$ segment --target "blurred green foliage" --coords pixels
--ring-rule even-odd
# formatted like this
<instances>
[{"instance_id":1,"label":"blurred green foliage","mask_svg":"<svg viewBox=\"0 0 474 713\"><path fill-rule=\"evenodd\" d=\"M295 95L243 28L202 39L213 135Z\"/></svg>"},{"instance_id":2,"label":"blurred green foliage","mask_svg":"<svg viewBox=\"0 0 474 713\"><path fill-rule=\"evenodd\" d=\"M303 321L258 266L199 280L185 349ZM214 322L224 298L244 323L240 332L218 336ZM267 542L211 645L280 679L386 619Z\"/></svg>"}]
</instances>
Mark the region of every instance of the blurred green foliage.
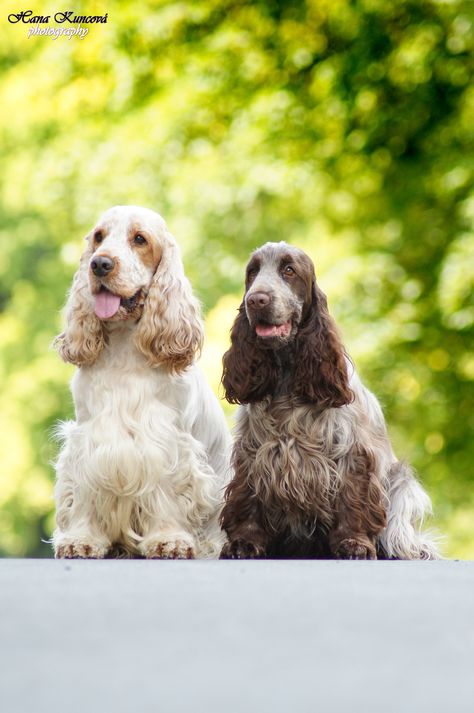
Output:
<instances>
[{"instance_id":1,"label":"blurred green foliage","mask_svg":"<svg viewBox=\"0 0 474 713\"><path fill-rule=\"evenodd\" d=\"M0 250L0 552L7 555L49 555L48 539L53 525L52 494L54 445L50 432L56 420L73 414L67 383L72 373L48 347L61 326L60 311L82 248L81 240L103 210L117 203L137 203L162 212L183 249L187 272L208 313L208 341L203 362L214 384L218 383L220 360L242 288L243 268L250 250L268 240L288 240L306 249L315 259L318 277L364 379L382 400L398 453L412 461L434 499L438 525L448 533L447 554L474 558L473 431L474 216L473 169L474 88L472 84L474 3L455 0L296 0L161 2L108 1L108 24L91 26L84 40L27 36L27 25L7 23L7 14L22 9L10 0L2 3L0 58L0 179L1 183ZM104 13L100 4L76 2L77 14ZM58 12L57 3L44 2L41 14Z\"/></svg>"}]
</instances>

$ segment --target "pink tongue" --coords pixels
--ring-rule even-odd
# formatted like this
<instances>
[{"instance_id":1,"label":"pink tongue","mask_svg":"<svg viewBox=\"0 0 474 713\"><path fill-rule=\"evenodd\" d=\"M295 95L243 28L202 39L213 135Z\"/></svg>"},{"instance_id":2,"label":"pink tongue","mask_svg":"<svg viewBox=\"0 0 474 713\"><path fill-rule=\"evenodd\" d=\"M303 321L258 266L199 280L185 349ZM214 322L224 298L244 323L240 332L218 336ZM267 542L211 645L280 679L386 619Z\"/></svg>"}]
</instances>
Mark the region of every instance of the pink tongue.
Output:
<instances>
[{"instance_id":1,"label":"pink tongue","mask_svg":"<svg viewBox=\"0 0 474 713\"><path fill-rule=\"evenodd\" d=\"M261 325L263 324L256 325L256 332L259 337L287 336L291 330L291 322L289 321L281 325Z\"/></svg>"},{"instance_id":2,"label":"pink tongue","mask_svg":"<svg viewBox=\"0 0 474 713\"><path fill-rule=\"evenodd\" d=\"M115 315L120 306L120 297L104 290L96 294L95 305L95 314L101 319L108 319Z\"/></svg>"}]
</instances>

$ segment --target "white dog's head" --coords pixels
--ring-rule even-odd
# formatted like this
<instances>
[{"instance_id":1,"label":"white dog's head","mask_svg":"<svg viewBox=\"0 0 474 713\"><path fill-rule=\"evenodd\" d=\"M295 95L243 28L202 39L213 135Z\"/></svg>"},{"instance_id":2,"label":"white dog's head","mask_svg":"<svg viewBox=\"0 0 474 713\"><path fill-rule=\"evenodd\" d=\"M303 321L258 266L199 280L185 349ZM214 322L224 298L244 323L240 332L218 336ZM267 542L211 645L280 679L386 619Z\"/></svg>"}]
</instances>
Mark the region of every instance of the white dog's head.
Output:
<instances>
[{"instance_id":1,"label":"white dog's head","mask_svg":"<svg viewBox=\"0 0 474 713\"><path fill-rule=\"evenodd\" d=\"M117 321L138 318L141 314L146 296L158 267L167 248L176 250L175 243L167 231L163 219L153 211L140 208L116 207L105 212L87 238L90 256L88 269L91 292L94 297L94 310L99 319Z\"/></svg>"},{"instance_id":2,"label":"white dog's head","mask_svg":"<svg viewBox=\"0 0 474 713\"><path fill-rule=\"evenodd\" d=\"M198 304L185 277L177 245L161 216L151 210L134 206L117 206L105 212L87 237L88 246L81 259L80 267L75 276L67 307L67 328L56 342L63 360L79 365L90 365L95 361L105 343L108 323L131 321L136 327L135 337L137 348L146 355L151 366L162 365L174 372L179 372L191 363L201 346L203 334Z\"/></svg>"}]
</instances>

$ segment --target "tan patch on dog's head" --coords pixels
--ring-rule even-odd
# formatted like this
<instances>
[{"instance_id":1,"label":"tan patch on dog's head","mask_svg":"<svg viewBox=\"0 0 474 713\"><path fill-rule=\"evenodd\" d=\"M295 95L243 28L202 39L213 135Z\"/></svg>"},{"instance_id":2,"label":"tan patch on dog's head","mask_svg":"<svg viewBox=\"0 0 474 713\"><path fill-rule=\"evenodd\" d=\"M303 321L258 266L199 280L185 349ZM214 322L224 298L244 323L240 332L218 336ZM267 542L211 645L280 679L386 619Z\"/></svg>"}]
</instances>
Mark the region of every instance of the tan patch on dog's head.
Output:
<instances>
[{"instance_id":1,"label":"tan patch on dog's head","mask_svg":"<svg viewBox=\"0 0 474 713\"><path fill-rule=\"evenodd\" d=\"M136 250L141 260L145 266L150 268L155 272L162 258L163 249L157 237L147 230L142 228L140 222L132 222L129 227L129 239L132 249Z\"/></svg>"}]
</instances>

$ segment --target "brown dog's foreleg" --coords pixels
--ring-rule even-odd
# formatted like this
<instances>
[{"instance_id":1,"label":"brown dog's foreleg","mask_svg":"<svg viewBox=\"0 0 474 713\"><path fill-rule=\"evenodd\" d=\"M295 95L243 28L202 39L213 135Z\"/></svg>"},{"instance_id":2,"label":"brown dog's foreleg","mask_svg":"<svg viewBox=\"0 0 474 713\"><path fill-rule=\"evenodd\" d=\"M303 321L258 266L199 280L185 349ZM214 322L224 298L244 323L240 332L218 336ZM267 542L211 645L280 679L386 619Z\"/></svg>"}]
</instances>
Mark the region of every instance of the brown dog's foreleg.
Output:
<instances>
[{"instance_id":1,"label":"brown dog's foreleg","mask_svg":"<svg viewBox=\"0 0 474 713\"><path fill-rule=\"evenodd\" d=\"M335 526L329 535L330 550L333 556L340 559L377 559L375 540L377 536L387 524L382 487L374 472L374 462L370 454L361 449L350 455L347 473L338 495L336 503L336 519Z\"/></svg>"},{"instance_id":2,"label":"brown dog's foreleg","mask_svg":"<svg viewBox=\"0 0 474 713\"><path fill-rule=\"evenodd\" d=\"M226 490L225 503L220 520L222 528L227 532L228 540L221 552L220 559L241 559L260 558L265 556L269 538L263 524L260 505L256 497L248 483L246 473L236 459L236 474Z\"/></svg>"}]
</instances>

